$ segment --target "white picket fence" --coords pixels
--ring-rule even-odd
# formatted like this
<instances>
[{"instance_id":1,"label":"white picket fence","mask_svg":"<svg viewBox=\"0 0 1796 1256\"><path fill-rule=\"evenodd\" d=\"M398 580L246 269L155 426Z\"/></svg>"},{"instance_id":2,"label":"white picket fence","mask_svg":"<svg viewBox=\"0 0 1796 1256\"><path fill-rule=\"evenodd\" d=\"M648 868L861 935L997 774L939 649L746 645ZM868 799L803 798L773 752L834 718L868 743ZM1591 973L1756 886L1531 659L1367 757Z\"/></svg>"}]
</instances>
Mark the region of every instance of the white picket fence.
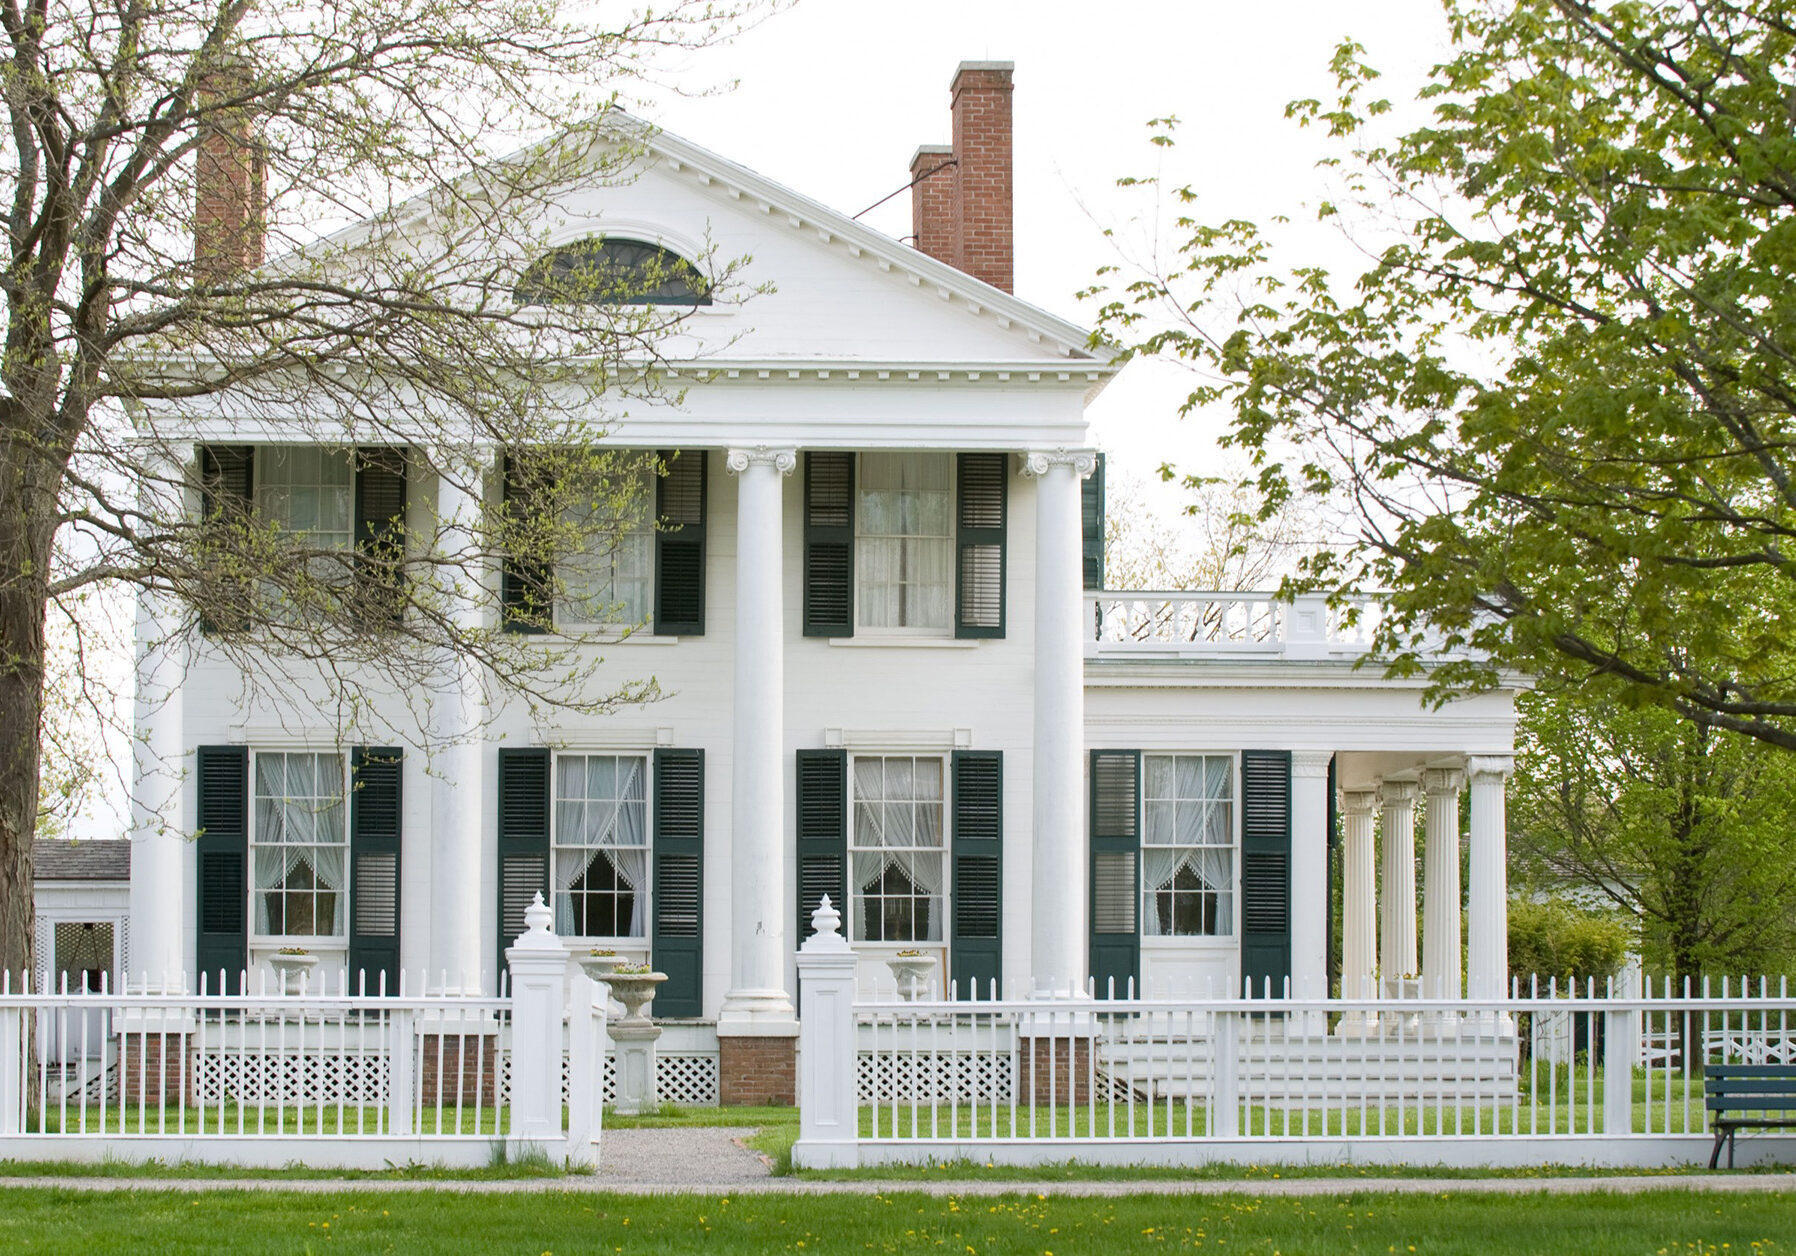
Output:
<instances>
[{"instance_id":1,"label":"white picket fence","mask_svg":"<svg viewBox=\"0 0 1796 1256\"><path fill-rule=\"evenodd\" d=\"M1094 993L992 1001L855 999L853 954L820 911L817 931L799 954L802 1000L799 1166L831 1167L954 1160L1032 1164L1064 1162L1192 1164L1210 1161L1484 1165L1705 1163L1713 1142L1704 1104L1701 1064L1789 1058L1796 1035L1796 997L1767 985L1723 994L1614 996L1589 988L1572 998L1555 990L1497 1000L1099 999ZM1796 1159L1796 1137L1748 1135L1739 1144L1742 1161ZM1674 1055L1642 1052L1653 1035L1692 1045Z\"/></svg>"},{"instance_id":2,"label":"white picket fence","mask_svg":"<svg viewBox=\"0 0 1796 1256\"><path fill-rule=\"evenodd\" d=\"M148 1159L241 1164L370 1167L407 1163L487 1164L496 1153L542 1152L558 1162L596 1165L603 1099L606 1000L602 989L579 973L567 979L567 949L548 931L549 911L531 909L529 930L510 951L510 990L498 998L396 994L330 993L328 980L238 995L209 994L206 979L161 983L162 992L31 991L0 980L0 1159Z\"/></svg>"}]
</instances>

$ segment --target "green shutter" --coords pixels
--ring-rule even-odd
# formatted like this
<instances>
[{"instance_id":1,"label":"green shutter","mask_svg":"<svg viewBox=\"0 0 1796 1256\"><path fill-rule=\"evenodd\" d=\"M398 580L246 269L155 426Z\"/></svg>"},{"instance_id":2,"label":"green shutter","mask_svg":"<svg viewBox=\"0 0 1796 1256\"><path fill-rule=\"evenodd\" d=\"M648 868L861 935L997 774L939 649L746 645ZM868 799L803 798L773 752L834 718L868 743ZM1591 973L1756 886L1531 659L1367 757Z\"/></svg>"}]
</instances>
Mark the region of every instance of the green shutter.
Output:
<instances>
[{"instance_id":1,"label":"green shutter","mask_svg":"<svg viewBox=\"0 0 1796 1256\"><path fill-rule=\"evenodd\" d=\"M351 992L396 995L400 988L400 911L403 753L402 749L358 747L351 754L350 845L349 978Z\"/></svg>"},{"instance_id":2,"label":"green shutter","mask_svg":"<svg viewBox=\"0 0 1796 1256\"><path fill-rule=\"evenodd\" d=\"M847 755L841 750L799 750L796 757L797 787L797 831L796 835L798 928L796 936L800 946L812 933L811 917L826 893L842 916L845 934L849 915L846 899L847 869Z\"/></svg>"},{"instance_id":3,"label":"green shutter","mask_svg":"<svg viewBox=\"0 0 1796 1256\"><path fill-rule=\"evenodd\" d=\"M1135 750L1092 750L1090 757L1090 968L1098 998L1140 996L1139 882L1141 754Z\"/></svg>"},{"instance_id":4,"label":"green shutter","mask_svg":"<svg viewBox=\"0 0 1796 1256\"><path fill-rule=\"evenodd\" d=\"M501 612L504 630L523 633L548 632L552 624L552 566L539 558L525 559L507 555L502 565L501 582ZM519 519L525 517L545 495L532 483L526 459L508 453L504 459L502 494L509 526L515 533L519 528Z\"/></svg>"},{"instance_id":5,"label":"green shutter","mask_svg":"<svg viewBox=\"0 0 1796 1256\"><path fill-rule=\"evenodd\" d=\"M957 500L956 637L961 638L1001 638L1005 635L1008 456L1001 453L963 453L958 457Z\"/></svg>"},{"instance_id":6,"label":"green shutter","mask_svg":"<svg viewBox=\"0 0 1796 1256\"><path fill-rule=\"evenodd\" d=\"M803 596L803 635L845 638L854 634L853 570L855 483L855 458L851 452L808 452L805 457Z\"/></svg>"},{"instance_id":7,"label":"green shutter","mask_svg":"<svg viewBox=\"0 0 1796 1256\"><path fill-rule=\"evenodd\" d=\"M205 979L207 994L241 994L243 972L247 965L249 753L244 746L200 746L195 754L199 833L196 842L196 967Z\"/></svg>"},{"instance_id":8,"label":"green shutter","mask_svg":"<svg viewBox=\"0 0 1796 1256\"><path fill-rule=\"evenodd\" d=\"M701 636L705 631L707 456L703 450L663 451L659 455L665 471L656 482L656 579L653 630L658 635ZM665 987L657 999L657 1008L666 997Z\"/></svg>"},{"instance_id":9,"label":"green shutter","mask_svg":"<svg viewBox=\"0 0 1796 1256\"><path fill-rule=\"evenodd\" d=\"M654 1013L662 1017L697 1017L702 1014L703 906L704 760L703 750L657 749L654 756L653 918L652 963L669 978L655 993Z\"/></svg>"},{"instance_id":10,"label":"green shutter","mask_svg":"<svg viewBox=\"0 0 1796 1256\"><path fill-rule=\"evenodd\" d=\"M1088 590L1100 590L1104 588L1105 570L1105 455L1100 452L1097 456L1095 471L1081 484L1082 506L1082 549L1083 587Z\"/></svg>"},{"instance_id":11,"label":"green shutter","mask_svg":"<svg viewBox=\"0 0 1796 1256\"><path fill-rule=\"evenodd\" d=\"M551 755L547 749L527 748L499 749L497 846L498 850L497 901L498 943L498 975L506 973L505 951L526 928L524 914L535 893L542 892L546 902L550 902L550 783Z\"/></svg>"},{"instance_id":12,"label":"green shutter","mask_svg":"<svg viewBox=\"0 0 1796 1256\"><path fill-rule=\"evenodd\" d=\"M215 529L246 521L253 504L254 451L252 446L200 446L198 453L203 522ZM249 585L239 576L215 571L208 581L200 627L203 634L241 630L248 622L243 610L250 596ZM222 558L235 555L240 549L240 541L219 546Z\"/></svg>"},{"instance_id":13,"label":"green shutter","mask_svg":"<svg viewBox=\"0 0 1796 1256\"><path fill-rule=\"evenodd\" d=\"M362 604L365 626L398 625L404 610L403 579L405 513L407 504L406 458L402 448L381 447L356 450L355 530L357 549L356 590Z\"/></svg>"},{"instance_id":14,"label":"green shutter","mask_svg":"<svg viewBox=\"0 0 1796 1256\"><path fill-rule=\"evenodd\" d=\"M994 751L955 751L951 758L953 792L951 978L960 999L989 998L1002 975L1001 960L1003 808L1003 753Z\"/></svg>"},{"instance_id":15,"label":"green shutter","mask_svg":"<svg viewBox=\"0 0 1796 1256\"><path fill-rule=\"evenodd\" d=\"M1282 997L1290 971L1289 891L1291 852L1290 800L1290 751L1242 751L1242 940L1241 949L1242 975L1250 990L1250 997L1262 997L1269 983L1273 997Z\"/></svg>"}]
</instances>

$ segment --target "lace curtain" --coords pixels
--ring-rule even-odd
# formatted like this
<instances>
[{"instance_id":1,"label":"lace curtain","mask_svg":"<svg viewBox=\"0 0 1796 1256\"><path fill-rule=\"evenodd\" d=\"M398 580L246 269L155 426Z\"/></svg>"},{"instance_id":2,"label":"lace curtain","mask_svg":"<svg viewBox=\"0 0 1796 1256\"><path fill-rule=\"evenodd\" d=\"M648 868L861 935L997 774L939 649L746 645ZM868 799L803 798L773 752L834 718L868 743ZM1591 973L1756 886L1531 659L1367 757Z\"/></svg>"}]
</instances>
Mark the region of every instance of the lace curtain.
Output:
<instances>
[{"instance_id":1,"label":"lace curtain","mask_svg":"<svg viewBox=\"0 0 1796 1256\"><path fill-rule=\"evenodd\" d=\"M947 628L953 623L954 555L950 457L946 454L870 452L860 455L860 486L857 501L857 541L858 624L872 628L912 627Z\"/></svg>"},{"instance_id":2,"label":"lace curtain","mask_svg":"<svg viewBox=\"0 0 1796 1256\"><path fill-rule=\"evenodd\" d=\"M628 937L645 937L649 855L646 821L646 761L635 757L569 755L557 759L557 797L555 875L555 931L564 936L578 936L571 890L602 855L633 895Z\"/></svg>"},{"instance_id":3,"label":"lace curtain","mask_svg":"<svg viewBox=\"0 0 1796 1256\"><path fill-rule=\"evenodd\" d=\"M274 932L273 899L277 894L312 895L311 930L295 929L296 904L291 900L279 923L283 936L343 937L342 895L346 887L347 849L342 758L339 754L267 753L256 755L255 823L253 859L255 931L265 936Z\"/></svg>"}]
</instances>

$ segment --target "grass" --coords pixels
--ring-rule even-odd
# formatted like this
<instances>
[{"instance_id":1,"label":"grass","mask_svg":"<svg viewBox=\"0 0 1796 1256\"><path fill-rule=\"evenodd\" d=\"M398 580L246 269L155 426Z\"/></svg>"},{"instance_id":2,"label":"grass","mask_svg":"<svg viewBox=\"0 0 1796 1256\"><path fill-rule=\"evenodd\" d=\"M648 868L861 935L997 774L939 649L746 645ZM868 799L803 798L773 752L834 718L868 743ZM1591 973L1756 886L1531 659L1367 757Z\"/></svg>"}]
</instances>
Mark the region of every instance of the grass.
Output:
<instances>
[{"instance_id":1,"label":"grass","mask_svg":"<svg viewBox=\"0 0 1796 1256\"><path fill-rule=\"evenodd\" d=\"M386 1110L376 1105L296 1105L267 1108L230 1103L180 1107L174 1104L51 1105L27 1118L26 1133L153 1134L258 1134L303 1136L325 1134L376 1134L385 1132ZM426 1106L417 1112L417 1134L504 1134L509 1129L509 1109L467 1105L458 1111L454 1105Z\"/></svg>"},{"instance_id":2,"label":"grass","mask_svg":"<svg viewBox=\"0 0 1796 1256\"><path fill-rule=\"evenodd\" d=\"M128 1179L273 1180L394 1181L443 1181L518 1180L567 1177L567 1171L543 1158L512 1162L499 1157L484 1167L468 1168L419 1163L396 1164L379 1170L315 1168L294 1163L280 1168L250 1168L189 1162L168 1163L155 1159L138 1162L110 1158L99 1162L25 1161L0 1161L0 1180L39 1177Z\"/></svg>"},{"instance_id":3,"label":"grass","mask_svg":"<svg viewBox=\"0 0 1796 1256\"><path fill-rule=\"evenodd\" d=\"M933 1197L896 1192L867 1196L636 1197L582 1192L480 1197L383 1193L376 1188L322 1196L287 1193L133 1191L116 1195L15 1188L0 1195L0 1246L9 1251L70 1254L231 1252L234 1256L299 1252L675 1252L702 1249L710 1256L742 1253L926 1252L980 1255L1161 1252L1170 1249L1232 1253L1419 1253L1425 1256L1463 1256L1493 1252L1577 1252L1594 1256L1663 1252L1687 1256L1776 1256L1796 1250L1790 1227L1796 1193L1770 1193L1711 1198L1675 1191L1567 1196L1393 1195L1369 1192L1306 1198L1137 1196L1100 1199L1020 1194L986 1198Z\"/></svg>"}]
</instances>

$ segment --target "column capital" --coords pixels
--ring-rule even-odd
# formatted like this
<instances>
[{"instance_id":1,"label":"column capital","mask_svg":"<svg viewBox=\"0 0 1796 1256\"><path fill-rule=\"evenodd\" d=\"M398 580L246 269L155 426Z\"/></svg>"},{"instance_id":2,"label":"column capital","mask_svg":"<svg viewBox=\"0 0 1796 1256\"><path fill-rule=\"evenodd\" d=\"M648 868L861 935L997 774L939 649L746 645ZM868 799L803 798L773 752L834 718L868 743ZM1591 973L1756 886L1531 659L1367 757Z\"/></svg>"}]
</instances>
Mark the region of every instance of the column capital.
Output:
<instances>
[{"instance_id":1,"label":"column capital","mask_svg":"<svg viewBox=\"0 0 1796 1256\"><path fill-rule=\"evenodd\" d=\"M1376 808L1379 796L1376 790L1368 789L1344 789L1339 791L1340 808L1343 814L1350 817L1370 816Z\"/></svg>"},{"instance_id":2,"label":"column capital","mask_svg":"<svg viewBox=\"0 0 1796 1256\"><path fill-rule=\"evenodd\" d=\"M793 447L784 447L757 445L752 447L730 448L726 456L726 467L730 473L741 474L752 466L771 466L782 476L791 474L797 467L797 450Z\"/></svg>"},{"instance_id":3,"label":"column capital","mask_svg":"<svg viewBox=\"0 0 1796 1256\"><path fill-rule=\"evenodd\" d=\"M1381 781L1378 792L1383 806L1392 808L1413 807L1419 793L1419 787L1416 782L1399 780Z\"/></svg>"},{"instance_id":4,"label":"column capital","mask_svg":"<svg viewBox=\"0 0 1796 1256\"><path fill-rule=\"evenodd\" d=\"M1069 449L1061 447L1051 451L1028 451L1023 454L1023 475L1034 478L1044 476L1052 468L1058 466L1070 467L1078 479L1087 478L1095 472L1097 464L1097 451L1092 449Z\"/></svg>"},{"instance_id":5,"label":"column capital","mask_svg":"<svg viewBox=\"0 0 1796 1256\"><path fill-rule=\"evenodd\" d=\"M1334 757L1332 752L1294 751L1291 760L1291 770L1293 778L1307 778L1326 777L1330 763Z\"/></svg>"},{"instance_id":6,"label":"column capital","mask_svg":"<svg viewBox=\"0 0 1796 1256\"><path fill-rule=\"evenodd\" d=\"M1423 774L1423 788L1425 793L1430 796L1457 794L1464 784L1464 773L1459 769L1453 768L1426 769Z\"/></svg>"},{"instance_id":7,"label":"column capital","mask_svg":"<svg viewBox=\"0 0 1796 1256\"><path fill-rule=\"evenodd\" d=\"M1513 774L1515 765L1514 757L1507 755L1481 755L1467 757L1466 774L1474 784L1480 783L1481 778L1486 781L1493 777L1499 784Z\"/></svg>"}]
</instances>

